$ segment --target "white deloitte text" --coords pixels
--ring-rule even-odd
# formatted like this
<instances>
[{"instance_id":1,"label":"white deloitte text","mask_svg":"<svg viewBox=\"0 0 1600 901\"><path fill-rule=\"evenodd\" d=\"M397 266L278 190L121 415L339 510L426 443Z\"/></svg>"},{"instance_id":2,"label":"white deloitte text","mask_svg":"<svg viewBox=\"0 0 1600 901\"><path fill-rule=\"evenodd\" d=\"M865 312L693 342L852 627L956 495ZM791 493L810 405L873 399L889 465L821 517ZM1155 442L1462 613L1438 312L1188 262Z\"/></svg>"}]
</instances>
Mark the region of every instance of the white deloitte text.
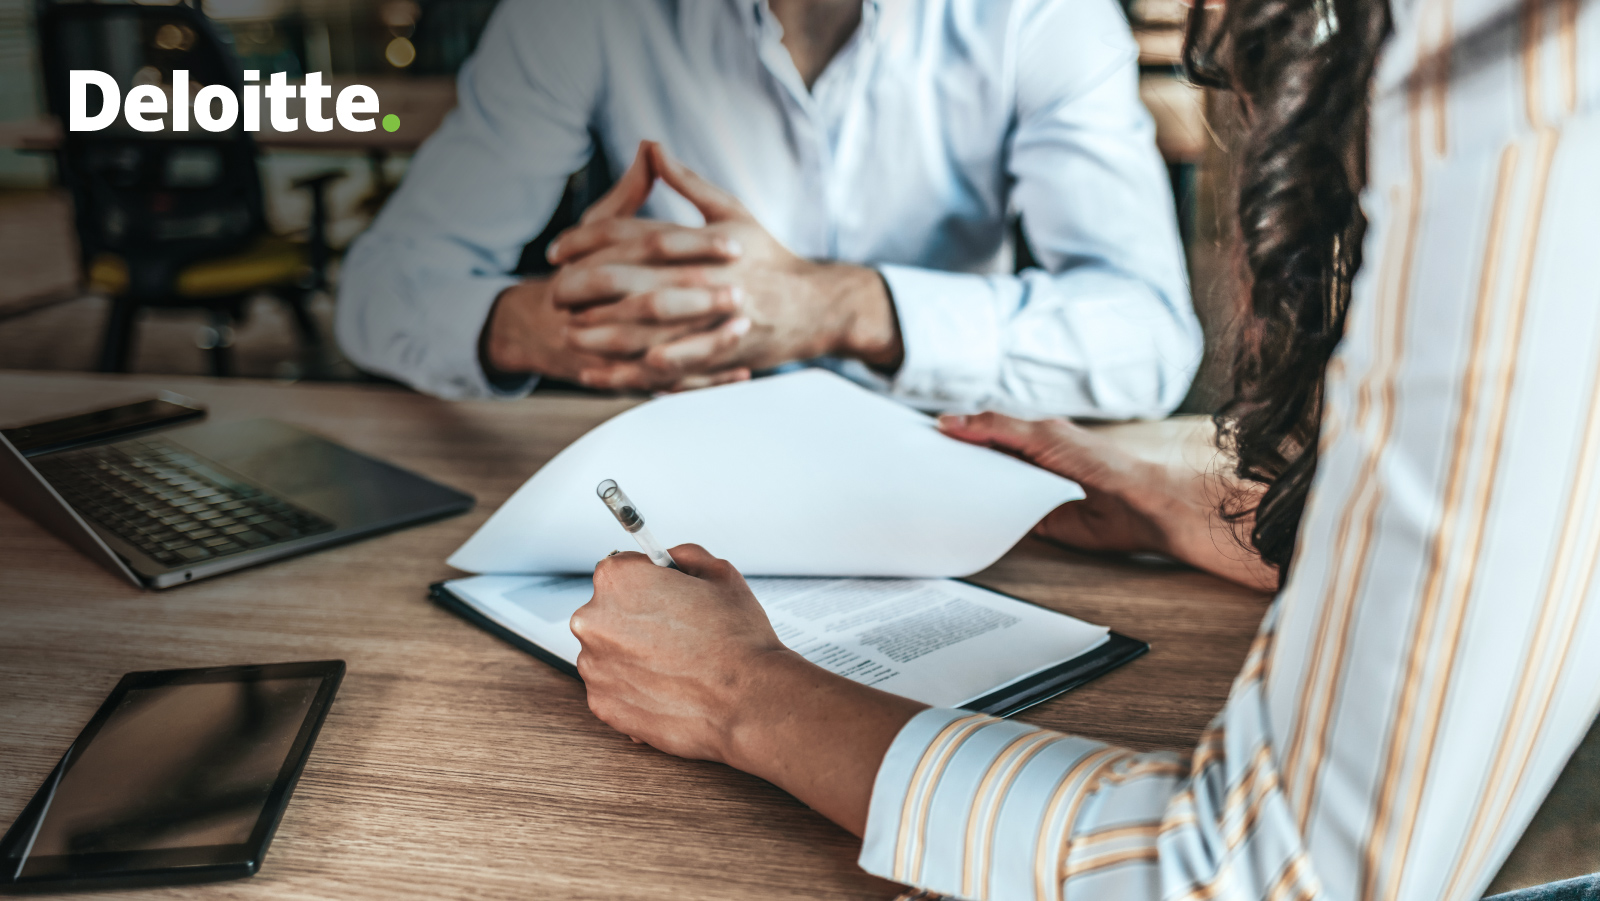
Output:
<instances>
[{"instance_id":1,"label":"white deloitte text","mask_svg":"<svg viewBox=\"0 0 1600 901\"><path fill-rule=\"evenodd\" d=\"M221 132L235 127L242 109L244 131L257 132L261 127L261 98L268 100L271 128L281 133L298 131L299 119L288 114L288 101L297 97L304 101L303 112L306 125L315 132L331 131L336 120L341 127L352 132L369 132L377 126L373 118L379 111L379 98L375 90L365 85L349 85L341 90L334 104L334 119L323 115L323 101L332 98L332 87L323 84L322 72L307 73L303 85L290 85L284 72L273 73L268 84L260 85L260 70L245 70L242 102L232 89L219 85L204 85L194 95L192 105L193 122L206 131ZM70 70L68 130L75 132L91 132L108 128L121 115L132 129L142 132L159 132L168 128L169 94L162 86L146 84L132 87L123 98L117 80L100 70ZM170 91L170 129L176 132L189 132L191 112L189 71L173 70ZM99 111L92 116L87 113L89 87L98 88L103 101Z\"/></svg>"}]
</instances>

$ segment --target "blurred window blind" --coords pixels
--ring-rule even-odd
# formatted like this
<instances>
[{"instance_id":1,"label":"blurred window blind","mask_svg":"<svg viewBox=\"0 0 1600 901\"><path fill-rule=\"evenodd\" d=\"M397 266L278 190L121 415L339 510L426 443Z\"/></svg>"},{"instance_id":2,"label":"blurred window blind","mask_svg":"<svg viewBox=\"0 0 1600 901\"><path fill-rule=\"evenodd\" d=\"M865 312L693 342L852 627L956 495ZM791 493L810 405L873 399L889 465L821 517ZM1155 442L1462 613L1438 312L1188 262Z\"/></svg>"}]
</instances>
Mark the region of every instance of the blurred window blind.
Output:
<instances>
[{"instance_id":1,"label":"blurred window blind","mask_svg":"<svg viewBox=\"0 0 1600 901\"><path fill-rule=\"evenodd\" d=\"M0 0L0 120L13 120L30 118L37 115L37 69L29 0Z\"/></svg>"},{"instance_id":2,"label":"blurred window blind","mask_svg":"<svg viewBox=\"0 0 1600 901\"><path fill-rule=\"evenodd\" d=\"M0 0L0 121L26 120L40 115L41 106L38 83L37 60L32 19L32 0ZM0 151L0 187L43 187L50 183L52 168L46 155Z\"/></svg>"}]
</instances>

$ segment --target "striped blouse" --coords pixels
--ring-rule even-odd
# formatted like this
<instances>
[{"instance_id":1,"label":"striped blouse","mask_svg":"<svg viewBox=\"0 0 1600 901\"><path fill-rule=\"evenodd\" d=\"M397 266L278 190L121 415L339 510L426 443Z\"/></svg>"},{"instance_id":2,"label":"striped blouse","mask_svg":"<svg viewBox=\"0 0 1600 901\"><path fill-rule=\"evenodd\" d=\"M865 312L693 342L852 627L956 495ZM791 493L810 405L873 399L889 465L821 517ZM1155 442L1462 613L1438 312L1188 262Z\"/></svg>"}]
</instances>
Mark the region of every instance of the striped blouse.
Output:
<instances>
[{"instance_id":1,"label":"striped blouse","mask_svg":"<svg viewBox=\"0 0 1600 901\"><path fill-rule=\"evenodd\" d=\"M1329 370L1323 453L1291 578L1267 615L1226 705L1191 752L1142 753L957 710L926 710L897 736L877 776L860 864L871 873L937 893L976 899L1478 899L1600 709L1600 239L1600 0L1394 0L1395 27L1375 84L1370 187L1364 200L1372 224L1344 340Z\"/></svg>"}]
</instances>

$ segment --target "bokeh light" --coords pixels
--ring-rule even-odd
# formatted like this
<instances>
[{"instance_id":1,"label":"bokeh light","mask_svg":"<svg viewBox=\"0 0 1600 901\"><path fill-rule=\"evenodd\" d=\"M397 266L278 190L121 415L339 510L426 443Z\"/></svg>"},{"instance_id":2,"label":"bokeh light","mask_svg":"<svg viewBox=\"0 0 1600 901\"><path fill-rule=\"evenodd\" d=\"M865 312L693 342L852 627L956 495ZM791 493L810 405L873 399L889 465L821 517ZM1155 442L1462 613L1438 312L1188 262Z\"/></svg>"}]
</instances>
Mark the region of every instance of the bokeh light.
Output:
<instances>
[{"instance_id":1,"label":"bokeh light","mask_svg":"<svg viewBox=\"0 0 1600 901\"><path fill-rule=\"evenodd\" d=\"M395 37L387 46L385 50L385 58L389 63L397 68L404 68L412 64L416 57L416 49L410 40L404 37Z\"/></svg>"}]
</instances>

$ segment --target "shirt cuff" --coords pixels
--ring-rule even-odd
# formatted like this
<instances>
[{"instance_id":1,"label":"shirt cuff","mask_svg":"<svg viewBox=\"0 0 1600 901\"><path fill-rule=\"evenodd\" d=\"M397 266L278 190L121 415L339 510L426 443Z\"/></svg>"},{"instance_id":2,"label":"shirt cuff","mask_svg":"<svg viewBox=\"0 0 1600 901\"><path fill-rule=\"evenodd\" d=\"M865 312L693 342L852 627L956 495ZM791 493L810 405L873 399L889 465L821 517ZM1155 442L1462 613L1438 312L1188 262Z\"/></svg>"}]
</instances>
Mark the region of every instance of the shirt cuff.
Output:
<instances>
[{"instance_id":1,"label":"shirt cuff","mask_svg":"<svg viewBox=\"0 0 1600 901\"><path fill-rule=\"evenodd\" d=\"M902 365L893 380L892 392L912 400L947 406L979 402L993 394L999 382L1002 362L1002 330L991 302L986 302L995 291L987 276L945 272L898 265L883 265L878 268L887 286L898 319L904 354Z\"/></svg>"},{"instance_id":2,"label":"shirt cuff","mask_svg":"<svg viewBox=\"0 0 1600 901\"><path fill-rule=\"evenodd\" d=\"M346 271L338 311L339 344L347 357L360 368L399 380L424 393L450 400L522 397L531 391L537 379L495 380L484 370L481 352L483 331L498 295L520 280L509 276L448 275L426 272L399 277L386 271L372 276L367 271L388 260L357 257Z\"/></svg>"},{"instance_id":3,"label":"shirt cuff","mask_svg":"<svg viewBox=\"0 0 1600 901\"><path fill-rule=\"evenodd\" d=\"M1099 743L963 710L931 709L918 714L898 733L876 776L859 865L869 873L940 894L1003 901L1044 897L1059 878L1064 835L1097 774L1127 753Z\"/></svg>"}]
</instances>

